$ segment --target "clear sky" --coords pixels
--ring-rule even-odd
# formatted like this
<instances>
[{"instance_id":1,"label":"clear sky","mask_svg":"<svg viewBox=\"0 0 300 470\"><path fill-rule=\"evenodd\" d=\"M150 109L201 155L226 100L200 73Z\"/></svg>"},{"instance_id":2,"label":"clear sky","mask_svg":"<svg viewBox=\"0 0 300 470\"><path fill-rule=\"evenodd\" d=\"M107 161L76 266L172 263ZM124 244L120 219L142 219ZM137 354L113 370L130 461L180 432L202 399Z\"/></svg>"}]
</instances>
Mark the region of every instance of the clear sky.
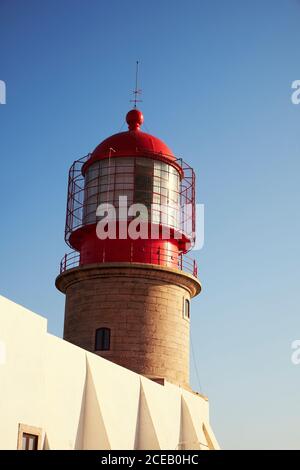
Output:
<instances>
[{"instance_id":1,"label":"clear sky","mask_svg":"<svg viewBox=\"0 0 300 470\"><path fill-rule=\"evenodd\" d=\"M146 130L161 138L196 169L197 177L197 202L205 204L205 247L196 254L204 292L192 302L192 339L196 362L192 361L192 386L199 390L195 362L199 372L201 391L209 396L213 428L222 448L300 448L300 367L291 363L291 342L300 338L299 285L300 274L299 249L300 106L291 103L291 83L300 77L300 2L296 0L174 0L107 1L85 0L0 0L0 77L7 85L7 105L0 105L1 205L0 293L48 318L50 332L62 335L64 296L53 287L60 259L68 249L63 241L65 219L67 172L72 162L92 150L101 140L121 129L134 85L134 66L137 59L141 61L141 82Z\"/></svg>"}]
</instances>

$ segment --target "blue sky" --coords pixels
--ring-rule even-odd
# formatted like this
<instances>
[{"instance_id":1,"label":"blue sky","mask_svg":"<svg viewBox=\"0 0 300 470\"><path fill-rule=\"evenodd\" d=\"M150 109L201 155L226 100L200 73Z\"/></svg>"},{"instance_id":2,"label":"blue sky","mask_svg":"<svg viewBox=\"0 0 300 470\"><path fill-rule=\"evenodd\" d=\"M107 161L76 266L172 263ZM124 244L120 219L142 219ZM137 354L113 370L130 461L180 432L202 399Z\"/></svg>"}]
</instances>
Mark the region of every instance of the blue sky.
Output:
<instances>
[{"instance_id":1,"label":"blue sky","mask_svg":"<svg viewBox=\"0 0 300 470\"><path fill-rule=\"evenodd\" d=\"M120 130L129 107L130 92L134 85L134 66L137 59L141 62L142 109L145 117L145 130L161 138L195 168L197 176L197 201L205 204L205 247L196 253L203 292L192 304L192 339L202 392L209 396L213 429L223 448L300 448L300 367L291 363L291 342L300 337L299 292L299 241L300 107L291 103L291 83L300 77L299 47L300 41L300 2L296 0L254 0L249 2L234 0L139 1L53 0L0 0L0 78L7 84L7 104L0 107L1 202L0 293L48 318L50 332L62 335L64 296L53 287L60 259L68 249L63 240L66 200L67 171L72 162L90 151L107 136ZM199 388L192 360L192 386Z\"/></svg>"}]
</instances>

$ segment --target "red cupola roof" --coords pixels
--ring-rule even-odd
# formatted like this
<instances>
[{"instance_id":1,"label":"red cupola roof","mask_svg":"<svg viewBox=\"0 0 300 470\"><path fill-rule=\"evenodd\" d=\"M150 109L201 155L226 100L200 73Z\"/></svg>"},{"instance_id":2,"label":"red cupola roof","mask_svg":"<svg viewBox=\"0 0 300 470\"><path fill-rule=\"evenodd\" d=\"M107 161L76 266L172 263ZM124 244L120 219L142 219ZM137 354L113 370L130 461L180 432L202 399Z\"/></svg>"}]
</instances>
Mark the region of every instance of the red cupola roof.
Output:
<instances>
[{"instance_id":1,"label":"red cupola roof","mask_svg":"<svg viewBox=\"0 0 300 470\"><path fill-rule=\"evenodd\" d=\"M110 156L116 157L139 156L156 156L164 161L174 162L176 158L168 146L162 141L156 137L153 136L140 130L140 127L144 120L142 112L136 109L132 109L127 114L126 119L128 126L128 131L115 134L102 141L94 150L91 154L91 156L82 168L83 174L90 165L96 161L107 158Z\"/></svg>"}]
</instances>

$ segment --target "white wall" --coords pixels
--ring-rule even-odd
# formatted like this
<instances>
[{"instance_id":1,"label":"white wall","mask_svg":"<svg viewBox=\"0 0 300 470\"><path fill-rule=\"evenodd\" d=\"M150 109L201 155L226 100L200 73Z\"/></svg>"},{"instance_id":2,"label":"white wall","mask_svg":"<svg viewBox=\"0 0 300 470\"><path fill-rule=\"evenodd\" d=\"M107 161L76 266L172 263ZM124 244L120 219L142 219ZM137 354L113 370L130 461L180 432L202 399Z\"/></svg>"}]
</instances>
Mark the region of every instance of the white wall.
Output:
<instances>
[{"instance_id":1,"label":"white wall","mask_svg":"<svg viewBox=\"0 0 300 470\"><path fill-rule=\"evenodd\" d=\"M18 423L42 428L44 432L44 448L49 449L196 449L219 448L209 424L208 409L208 402L202 397L170 384L162 386L47 333L47 323L45 319L0 296L0 449L17 449Z\"/></svg>"}]
</instances>

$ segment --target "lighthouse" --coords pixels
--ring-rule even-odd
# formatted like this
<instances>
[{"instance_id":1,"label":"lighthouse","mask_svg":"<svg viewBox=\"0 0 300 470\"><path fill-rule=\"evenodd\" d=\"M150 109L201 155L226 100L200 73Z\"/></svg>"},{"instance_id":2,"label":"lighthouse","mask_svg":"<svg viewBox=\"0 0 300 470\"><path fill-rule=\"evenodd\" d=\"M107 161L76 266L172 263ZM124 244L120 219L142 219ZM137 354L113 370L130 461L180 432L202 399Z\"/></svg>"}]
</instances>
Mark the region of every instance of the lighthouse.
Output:
<instances>
[{"instance_id":1,"label":"lighthouse","mask_svg":"<svg viewBox=\"0 0 300 470\"><path fill-rule=\"evenodd\" d=\"M72 251L63 257L55 285L66 297L63 339L47 333L47 319L0 296L0 363L0 383L0 449L47 450L161 450L167 451L220 449L210 424L208 398L189 386L189 349L191 301L201 290L196 264L189 254L195 243L195 177L193 169L180 158L176 157L164 142L142 130L143 114L135 107L126 114L128 130L114 135L101 142L92 152L72 163L69 174L65 234L65 239ZM184 456L170 454L171 459Z\"/></svg>"},{"instance_id":2,"label":"lighthouse","mask_svg":"<svg viewBox=\"0 0 300 470\"><path fill-rule=\"evenodd\" d=\"M189 390L189 356L191 301L201 290L196 263L188 254L195 242L195 175L193 169L180 158L176 157L168 146L160 139L141 130L144 118L142 112L135 107L127 113L126 119L128 130L111 136L103 141L89 154L73 163L69 171L65 239L72 251L63 257L56 283L57 288L66 295L64 329L64 339L82 348L161 384L169 382Z\"/></svg>"}]
</instances>

